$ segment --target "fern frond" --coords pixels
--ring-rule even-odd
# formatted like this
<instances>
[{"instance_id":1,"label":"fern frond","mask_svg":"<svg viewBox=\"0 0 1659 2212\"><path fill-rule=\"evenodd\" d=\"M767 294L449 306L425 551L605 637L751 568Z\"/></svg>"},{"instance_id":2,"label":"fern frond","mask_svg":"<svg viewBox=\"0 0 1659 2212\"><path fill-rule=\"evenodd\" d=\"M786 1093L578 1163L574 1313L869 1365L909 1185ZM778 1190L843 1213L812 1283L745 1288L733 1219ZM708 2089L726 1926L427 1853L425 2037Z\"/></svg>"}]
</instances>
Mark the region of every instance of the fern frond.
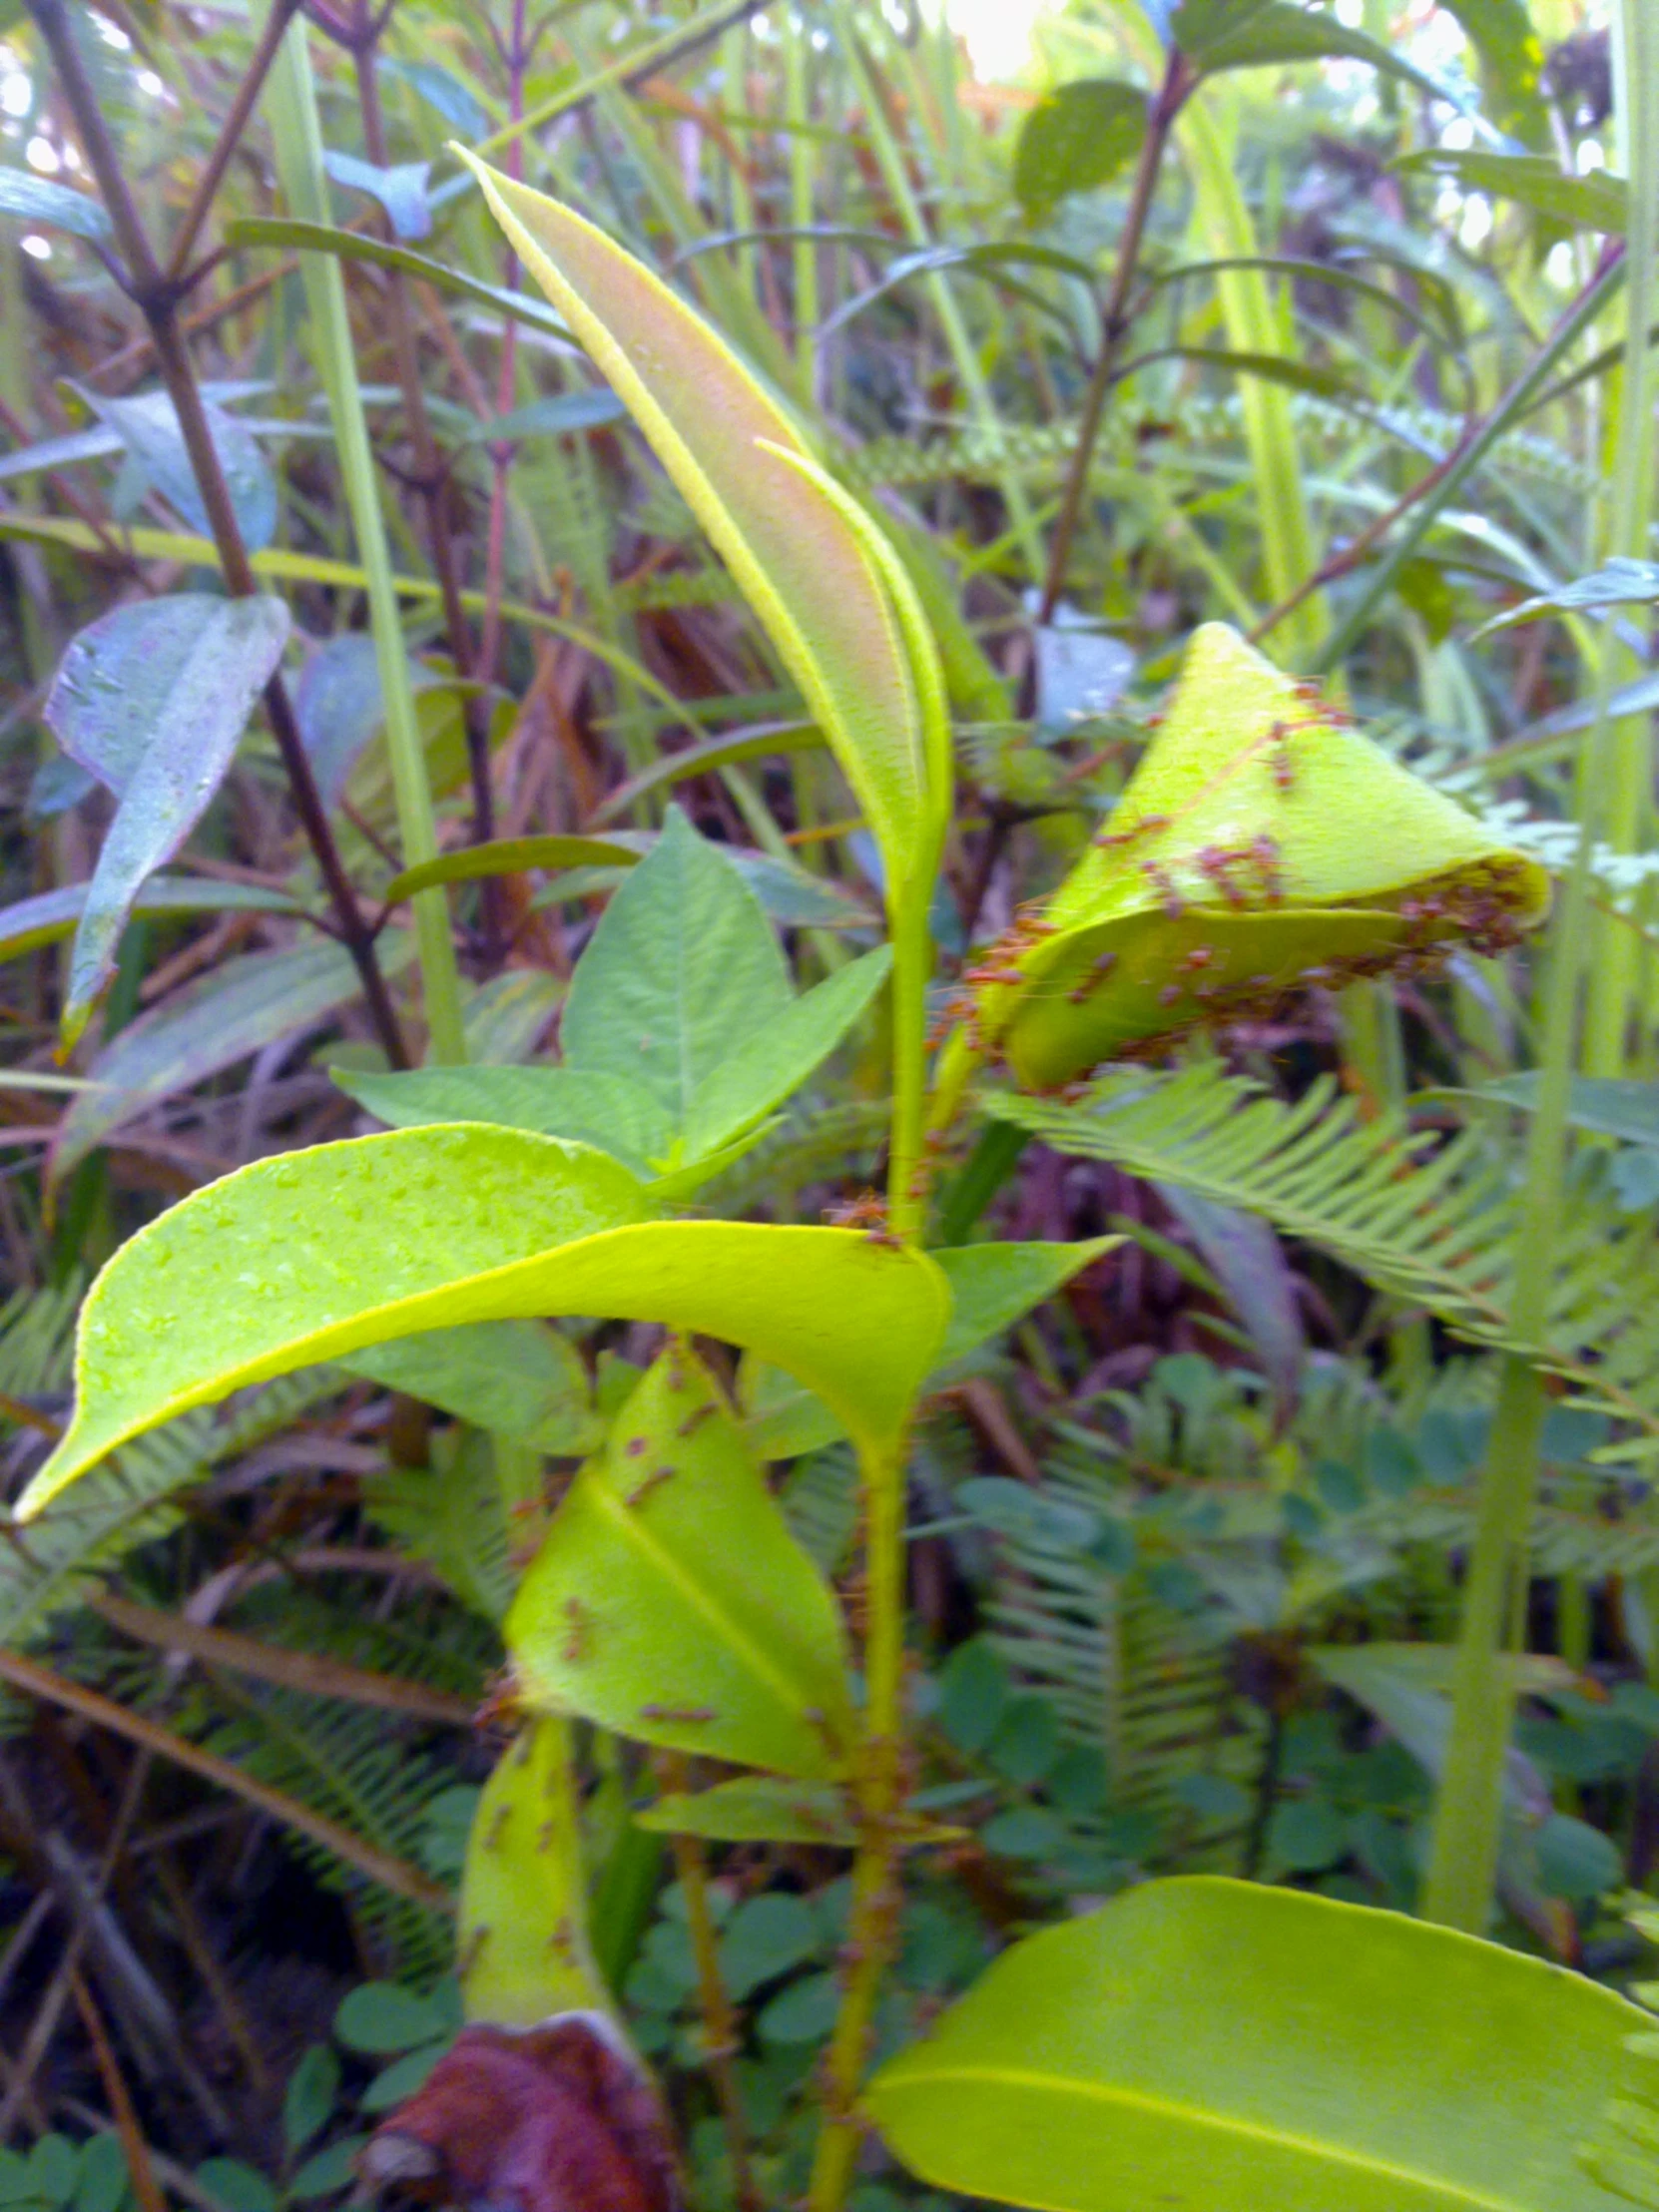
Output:
<instances>
[{"instance_id":1,"label":"fern frond","mask_svg":"<svg viewBox=\"0 0 1659 2212\"><path fill-rule=\"evenodd\" d=\"M1278 1230L1328 1252L1382 1291L1428 1310L1473 1344L1519 1353L1572 1384L1572 1401L1623 1423L1627 1437L1598 1456L1640 1457L1659 1451L1659 1261L1649 1223L1589 1191L1576 1194L1557 1249L1547 1324L1535 1343L1520 1340L1509 1319L1521 1200L1514 1163L1483 1129L1467 1130L1435 1150L1433 1132L1411 1132L1397 1113L1367 1122L1327 1078L1289 1105L1211 1061L1168 1076L1114 1069L1076 1104L1000 1093L985 1100L986 1109L1066 1153L1109 1161L1135 1175L1173 1183L1269 1220Z\"/></svg>"},{"instance_id":2,"label":"fern frond","mask_svg":"<svg viewBox=\"0 0 1659 2212\"><path fill-rule=\"evenodd\" d=\"M383 1713L281 1690L249 1691L222 1678L214 1683L215 1706L196 1728L174 1721L221 1756L348 1829L379 1850L419 1864L430 1805L457 1780L452 1764L420 1749ZM363 1923L387 1948L387 1965L413 1981L434 1978L448 1965L453 1932L447 1917L379 1887L308 1838L284 1830L284 1841L327 1887L347 1897Z\"/></svg>"},{"instance_id":3,"label":"fern frond","mask_svg":"<svg viewBox=\"0 0 1659 2212\"><path fill-rule=\"evenodd\" d=\"M282 1379L244 1395L227 1411L195 1410L130 1443L60 1496L25 1528L0 1517L0 1642L22 1649L134 1550L170 1532L181 1516L171 1501L178 1492L206 1478L215 1465L236 1457L288 1426L315 1401L340 1391L339 1377L314 1369Z\"/></svg>"}]
</instances>

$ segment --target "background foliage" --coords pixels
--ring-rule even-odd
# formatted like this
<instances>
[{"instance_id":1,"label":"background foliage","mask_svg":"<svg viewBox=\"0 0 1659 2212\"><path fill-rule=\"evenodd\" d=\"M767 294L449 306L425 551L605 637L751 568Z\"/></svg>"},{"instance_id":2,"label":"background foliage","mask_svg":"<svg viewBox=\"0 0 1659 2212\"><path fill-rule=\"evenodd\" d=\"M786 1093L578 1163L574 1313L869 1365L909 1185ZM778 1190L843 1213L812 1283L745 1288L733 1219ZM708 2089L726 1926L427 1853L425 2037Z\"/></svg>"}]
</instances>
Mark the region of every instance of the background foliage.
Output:
<instances>
[{"instance_id":1,"label":"background foliage","mask_svg":"<svg viewBox=\"0 0 1659 2212\"><path fill-rule=\"evenodd\" d=\"M1623 1987L1644 1953L1621 1914L1659 1852L1659 1519L1652 1490L1659 1132L1651 1009L1652 406L1629 405L1621 342L1649 316L1658 132L1606 13L1560 0L1317 11L1079 0L1046 18L1024 79L986 84L931 9L837 0L802 7L305 10L314 92L278 68L245 129L225 130L267 19L165 0L25 12L0 0L0 867L1 1415L14 1495L68 1416L72 1324L90 1275L160 1210L233 1167L371 1127L402 1057L540 1072L604 1081L584 990L717 1006L738 969L765 1004L838 1009L788 1110L744 1151L713 1081L749 1035L704 1026L704 1084L585 1093L603 1143L679 1146L692 1202L770 1222L818 1222L880 1179L880 846L693 518L504 244L451 140L558 194L670 278L813 427L833 477L888 529L942 646L960 794L931 910L940 1014L1107 823L1192 630L1226 619L1298 673L1323 673L1389 752L1578 888L1554 954L1468 950L1423 973L1307 991L1075 1100L994 1096L945 1148L935 1241L1126 1239L1000 1340L935 1374L909 1481L917 1809L945 1830L907 1862L900 1962L876 2029L896 2049L1016 1932L1159 1874L1220 1872L1408 1912L1422 1904L1430 1804L1446 1769L1458 1603L1491 1436L1539 1373L1537 1499L1520 1498L1525 1623L1498 1861L1502 1939ZM1 2199L103 2212L168 2200L245 2212L338 2195L368 2123L421 2080L460 2018L447 1970L463 1842L496 1740L478 1724L510 1589L546 1506L658 1348L644 1326L508 1323L491 1338L385 1348L258 1387L126 1445L0 1550ZM830 1842L717 1846L710 1892L728 2019L701 1974L684 1859L634 1817L655 1786L647 1756L591 1731L580 1742L599 1959L668 2085L706 2207L799 2194L846 1936L845 1860ZM751 1373L739 1397L792 1529L859 1615L851 1451ZM655 838L688 845L682 893L602 975L571 976L608 902ZM1550 976L1587 977L1580 1075L1550 1104ZM79 56L130 203L112 204L48 46ZM787 957L708 932L734 879L756 894ZM1168 32L1206 77L1177 117L1158 92ZM110 274L130 216L157 256L137 300ZM860 2212L927 2197L872 2152ZM194 419L163 371L182 345L201 385ZM677 935L706 965L664 983Z\"/></svg>"}]
</instances>

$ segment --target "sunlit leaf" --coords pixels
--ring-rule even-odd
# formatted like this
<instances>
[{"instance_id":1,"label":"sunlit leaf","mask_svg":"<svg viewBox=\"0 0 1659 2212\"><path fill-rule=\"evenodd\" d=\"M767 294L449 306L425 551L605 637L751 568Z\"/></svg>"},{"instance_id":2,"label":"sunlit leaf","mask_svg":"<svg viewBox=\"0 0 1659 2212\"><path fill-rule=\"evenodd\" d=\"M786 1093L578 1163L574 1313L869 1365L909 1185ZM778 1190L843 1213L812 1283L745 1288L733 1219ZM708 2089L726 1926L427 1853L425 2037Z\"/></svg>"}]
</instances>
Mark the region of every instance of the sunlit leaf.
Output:
<instances>
[{"instance_id":1,"label":"sunlit leaf","mask_svg":"<svg viewBox=\"0 0 1659 2212\"><path fill-rule=\"evenodd\" d=\"M523 2030L563 2010L610 2009L589 1945L580 1831L566 1724L554 1716L532 1718L500 1758L482 1791L472 1820L462 1883L457 1937L457 1971L467 2018Z\"/></svg>"},{"instance_id":2,"label":"sunlit leaf","mask_svg":"<svg viewBox=\"0 0 1659 2212\"><path fill-rule=\"evenodd\" d=\"M1644 2014L1587 1978L1416 1921L1264 1886L1200 1879L1152 1883L1014 1945L925 2038L880 2069L864 2104L892 2151L933 2187L1062 2212L1125 2212L1169 2204L1229 2212L1612 2212L1621 2201L1590 2179L1579 2158Z\"/></svg>"},{"instance_id":3,"label":"sunlit leaf","mask_svg":"<svg viewBox=\"0 0 1659 2212\"><path fill-rule=\"evenodd\" d=\"M1048 1089L1150 1037L1181 1033L1274 1000L1303 979L1329 983L1378 971L1443 940L1501 943L1543 916L1548 880L1537 862L1500 842L1453 802L1397 764L1310 691L1279 672L1225 625L1209 623L1195 632L1168 713L1095 846L1059 887L1036 927L1009 940L1007 955L1023 981L986 983L979 1018L1025 1086Z\"/></svg>"},{"instance_id":4,"label":"sunlit leaf","mask_svg":"<svg viewBox=\"0 0 1659 2212\"><path fill-rule=\"evenodd\" d=\"M458 1122L477 1122L577 1142L605 1151L643 1179L651 1177L671 1146L674 1126L664 1105L645 1087L623 1075L568 1067L438 1067L399 1073L368 1073L336 1068L333 1080L378 1119L397 1129Z\"/></svg>"},{"instance_id":5,"label":"sunlit leaf","mask_svg":"<svg viewBox=\"0 0 1659 2212\"><path fill-rule=\"evenodd\" d=\"M601 1453L584 1467L560 1506L512 1604L505 1633L518 1694L534 1706L583 1715L625 1735L794 1776L825 1778L844 1768L853 1732L842 1630L834 1597L793 1535L718 1387L688 1350L676 1346L658 1360L620 1413Z\"/></svg>"},{"instance_id":6,"label":"sunlit leaf","mask_svg":"<svg viewBox=\"0 0 1659 2212\"><path fill-rule=\"evenodd\" d=\"M901 1430L943 1331L950 1298L943 1274L922 1255L876 1247L852 1231L715 1222L655 1222L642 1186L605 1155L511 1130L443 1126L400 1131L263 1160L187 1198L125 1245L100 1275L81 1314L75 1420L26 1493L27 1510L37 1509L112 1447L190 1405L212 1402L245 1384L429 1327L572 1312L659 1322L753 1348L817 1388L870 1449L889 1449Z\"/></svg>"},{"instance_id":7,"label":"sunlit leaf","mask_svg":"<svg viewBox=\"0 0 1659 2212\"><path fill-rule=\"evenodd\" d=\"M884 852L894 891L930 867L948 794L930 790L915 682L889 591L859 536L822 485L790 465L789 454L810 460L794 422L709 325L649 271L571 210L478 164L460 148L506 233L645 434L736 577L828 737Z\"/></svg>"},{"instance_id":8,"label":"sunlit leaf","mask_svg":"<svg viewBox=\"0 0 1659 2212\"><path fill-rule=\"evenodd\" d=\"M103 843L77 932L61 1026L67 1043L79 1036L113 967L122 931L142 882L179 849L221 785L258 696L277 665L288 631L287 608L273 596L229 601L195 593L120 607L73 639L48 697L44 716L66 753L116 793L119 804Z\"/></svg>"}]
</instances>

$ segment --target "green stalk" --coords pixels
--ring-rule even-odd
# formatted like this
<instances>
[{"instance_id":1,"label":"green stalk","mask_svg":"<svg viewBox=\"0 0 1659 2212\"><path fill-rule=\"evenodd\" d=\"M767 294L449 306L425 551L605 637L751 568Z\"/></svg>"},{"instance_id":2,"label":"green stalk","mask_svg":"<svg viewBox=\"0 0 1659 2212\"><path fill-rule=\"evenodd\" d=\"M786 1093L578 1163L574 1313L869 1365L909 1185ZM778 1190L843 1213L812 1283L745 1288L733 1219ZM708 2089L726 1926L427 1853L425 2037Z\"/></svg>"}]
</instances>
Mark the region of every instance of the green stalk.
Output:
<instances>
[{"instance_id":1,"label":"green stalk","mask_svg":"<svg viewBox=\"0 0 1659 2212\"><path fill-rule=\"evenodd\" d=\"M822 316L817 241L799 234L812 227L815 217L814 191L815 175L814 144L803 127L811 122L812 102L808 81L809 27L799 14L784 25L787 118L791 128L789 142L791 226L798 234L793 246L793 293L795 340L800 396L804 405L812 407L816 386L816 333Z\"/></svg>"},{"instance_id":2,"label":"green stalk","mask_svg":"<svg viewBox=\"0 0 1659 2212\"><path fill-rule=\"evenodd\" d=\"M1650 0L1624 0L1614 24L1616 109L1627 177L1630 209L1628 330L1638 334L1649 329L1656 307L1656 271L1659 267L1659 17ZM1620 418L1609 532L1603 557L1651 558L1654 509L1654 356L1650 348L1633 343L1627 352ZM1640 938L1616 916L1598 916L1587 1008L1584 1065L1590 1075L1616 1077L1625 1073L1630 1017L1639 1011ZM1604 833L1615 851L1631 852L1642 845L1651 806L1652 755L1646 715L1619 719L1612 736ZM1612 641L1612 619L1603 618L1616 684L1635 680L1643 665L1630 649Z\"/></svg>"},{"instance_id":3,"label":"green stalk","mask_svg":"<svg viewBox=\"0 0 1659 2212\"><path fill-rule=\"evenodd\" d=\"M854 2107L869 2052L875 2009L893 1947L898 1916L898 1826L903 1784L904 1463L901 1450L888 1457L861 1455L860 1472L865 1518L867 1630L865 1644L866 1723L857 1778L862 1833L853 1871L844 1989L825 2062L827 2118L818 2138L806 2212L838 2212L849 2186L863 2135Z\"/></svg>"},{"instance_id":4,"label":"green stalk","mask_svg":"<svg viewBox=\"0 0 1659 2212\"><path fill-rule=\"evenodd\" d=\"M1503 1771L1514 1701L1513 1678L1502 1662L1520 1620L1545 1397L1543 1378L1531 1360L1518 1353L1505 1357L1470 1557L1454 1678L1451 1724L1422 1909L1426 1918L1473 1933L1482 1933L1489 1912L1501 1833ZM1556 927L1547 984L1538 1098L1527 1136L1525 1197L1511 1303L1511 1336L1522 1346L1537 1345L1544 1334L1562 1203L1579 988L1591 938L1591 860L1618 763L1620 732L1607 710L1621 664L1621 651L1611 622L1604 625L1597 680L1597 715L1579 783L1579 843ZM1643 341L1651 315L1655 275L1654 209L1629 254L1632 291L1616 440L1616 510L1624 527L1645 518L1651 496L1637 481L1651 464L1649 378ZM1659 69L1659 31L1644 0L1623 0L1628 61ZM1645 150L1644 162L1659 154L1658 137Z\"/></svg>"},{"instance_id":5,"label":"green stalk","mask_svg":"<svg viewBox=\"0 0 1659 2212\"><path fill-rule=\"evenodd\" d=\"M301 270L352 525L366 579L372 632L385 712L386 739L404 867L419 865L437 854L435 823L385 530L360 394L341 273L333 256L303 254ZM302 21L290 26L272 71L267 96L279 178L293 218L327 224L330 214L313 80ZM466 1057L461 1018L459 983L444 890L436 888L415 896L413 908L430 1055L438 1063L461 1063Z\"/></svg>"}]
</instances>

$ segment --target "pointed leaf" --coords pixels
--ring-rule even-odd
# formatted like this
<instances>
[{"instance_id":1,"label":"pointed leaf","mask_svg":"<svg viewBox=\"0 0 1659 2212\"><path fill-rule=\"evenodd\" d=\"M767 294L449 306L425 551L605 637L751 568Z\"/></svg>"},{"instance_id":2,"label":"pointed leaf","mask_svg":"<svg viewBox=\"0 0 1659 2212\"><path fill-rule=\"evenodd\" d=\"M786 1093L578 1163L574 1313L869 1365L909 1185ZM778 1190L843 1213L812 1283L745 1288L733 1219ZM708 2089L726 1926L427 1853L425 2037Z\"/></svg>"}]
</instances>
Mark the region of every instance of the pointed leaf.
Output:
<instances>
[{"instance_id":1,"label":"pointed leaf","mask_svg":"<svg viewBox=\"0 0 1659 2212\"><path fill-rule=\"evenodd\" d=\"M1074 1243L992 1243L933 1251L930 1255L951 1289L950 1320L925 1385L929 1391L945 1387L962 1360L1048 1299L1092 1262L1125 1241L1118 1235ZM740 1368L740 1392L750 1444L763 1459L791 1458L822 1447L845 1433L844 1425L813 1389L765 1362L747 1357Z\"/></svg>"},{"instance_id":2,"label":"pointed leaf","mask_svg":"<svg viewBox=\"0 0 1659 2212\"><path fill-rule=\"evenodd\" d=\"M636 1826L651 1832L699 1836L715 1842L785 1842L849 1846L857 1840L853 1814L840 1792L829 1786L787 1782L767 1776L741 1776L696 1793L668 1794L633 1815Z\"/></svg>"},{"instance_id":3,"label":"pointed leaf","mask_svg":"<svg viewBox=\"0 0 1659 2212\"><path fill-rule=\"evenodd\" d=\"M405 243L418 241L430 235L432 218L428 197L431 164L425 161L381 167L346 154L329 150L323 154L323 167L334 184L363 192L375 199L384 211L396 239Z\"/></svg>"},{"instance_id":4,"label":"pointed leaf","mask_svg":"<svg viewBox=\"0 0 1659 2212\"><path fill-rule=\"evenodd\" d=\"M127 1025L93 1060L88 1071L94 1087L77 1099L63 1120L50 1158L53 1179L61 1179L75 1164L131 1120L165 1100L315 1021L360 994L361 979L348 954L334 942L310 940L287 950L235 957L196 979ZM396 973L412 953L412 938L401 933L379 940L383 971Z\"/></svg>"},{"instance_id":5,"label":"pointed leaf","mask_svg":"<svg viewBox=\"0 0 1659 2212\"><path fill-rule=\"evenodd\" d=\"M1104 187L1135 159L1146 133L1145 95L1124 82L1106 79L1079 79L1049 91L1025 118L1018 137L1014 165L1014 190L1029 221L1040 222L1066 197Z\"/></svg>"},{"instance_id":6,"label":"pointed leaf","mask_svg":"<svg viewBox=\"0 0 1659 2212\"><path fill-rule=\"evenodd\" d=\"M1645 2021L1637 2008L1586 1979L1488 1943L1395 1916L1282 1890L1206 1878L1149 1883L1096 1912L1016 1943L931 2032L877 2073L864 2104L894 2153L934 2187L1062 2212L1121 2212L1174 2204L1219 2212L1613 2212L1622 2201L1593 2182L1578 2160L1622 2063L1622 2040Z\"/></svg>"},{"instance_id":7,"label":"pointed leaf","mask_svg":"<svg viewBox=\"0 0 1659 2212\"><path fill-rule=\"evenodd\" d=\"M18 168L0 165L0 216L64 230L98 245L113 245L113 227L101 203L91 196Z\"/></svg>"},{"instance_id":8,"label":"pointed leaf","mask_svg":"<svg viewBox=\"0 0 1659 2212\"><path fill-rule=\"evenodd\" d=\"M843 1770L853 1731L840 1617L833 1596L792 1534L716 1384L690 1354L677 1346L656 1362L616 1420L604 1452L584 1468L560 1507L510 1609L505 1634L518 1694L533 1706L582 1715L625 1735L794 1776L820 1779Z\"/></svg>"},{"instance_id":9,"label":"pointed leaf","mask_svg":"<svg viewBox=\"0 0 1659 2212\"><path fill-rule=\"evenodd\" d=\"M125 1245L96 1281L79 1322L75 1421L31 1484L24 1503L31 1513L117 1444L190 1405L212 1402L245 1384L433 1326L571 1312L659 1322L755 1349L818 1388L868 1449L892 1448L942 1334L950 1297L942 1274L922 1255L876 1247L852 1231L712 1222L652 1222L641 1185L603 1154L504 1129L464 1126L405 1130L263 1160L189 1197Z\"/></svg>"},{"instance_id":10,"label":"pointed leaf","mask_svg":"<svg viewBox=\"0 0 1659 2212\"><path fill-rule=\"evenodd\" d=\"M456 849L398 873L386 886L386 898L398 902L430 886L537 868L567 868L584 866L633 867L642 856L638 847L619 838L566 834L551 834L492 840Z\"/></svg>"},{"instance_id":11,"label":"pointed leaf","mask_svg":"<svg viewBox=\"0 0 1659 2212\"><path fill-rule=\"evenodd\" d=\"M561 1023L561 1045L569 1069L618 1076L643 1087L666 1109L675 1130L684 1130L697 1092L754 1033L785 1015L793 1002L788 968L756 896L677 807L670 807L660 839L614 895L574 974Z\"/></svg>"},{"instance_id":12,"label":"pointed leaf","mask_svg":"<svg viewBox=\"0 0 1659 2212\"><path fill-rule=\"evenodd\" d=\"M798 1089L835 1047L872 1000L891 968L890 950L884 945L853 961L782 1009L765 1027L757 1028L698 1084L686 1113L685 1142L689 1158L698 1159L708 1155L783 1102Z\"/></svg>"},{"instance_id":13,"label":"pointed leaf","mask_svg":"<svg viewBox=\"0 0 1659 2212\"><path fill-rule=\"evenodd\" d=\"M1624 180L1603 171L1580 175L1561 169L1553 157L1541 154L1509 155L1478 149L1434 148L1402 158L1395 166L1402 170L1425 170L1454 182L1462 191L1511 200L1549 222L1604 235L1621 236L1628 227L1628 191Z\"/></svg>"},{"instance_id":14,"label":"pointed leaf","mask_svg":"<svg viewBox=\"0 0 1659 2212\"><path fill-rule=\"evenodd\" d=\"M794 422L708 324L648 270L571 210L486 168L457 146L509 238L634 418L733 572L834 751L886 858L889 881L899 887L915 875L932 847L947 794L931 793L912 676L890 596L859 537L821 486L791 467L783 453L808 455Z\"/></svg>"},{"instance_id":15,"label":"pointed leaf","mask_svg":"<svg viewBox=\"0 0 1659 2212\"><path fill-rule=\"evenodd\" d=\"M77 934L63 1019L64 1041L72 1043L84 1028L97 994L112 973L120 937L142 882L178 850L220 787L257 698L278 663L289 626L283 602L265 596L233 601L186 594L120 608L73 639L46 703L45 718L67 754L118 792L120 804L106 835Z\"/></svg>"},{"instance_id":16,"label":"pointed leaf","mask_svg":"<svg viewBox=\"0 0 1659 2212\"><path fill-rule=\"evenodd\" d=\"M1616 556L1595 572L1526 600L1481 626L1477 636L1567 610L1600 610L1612 606L1659 602L1659 563Z\"/></svg>"},{"instance_id":17,"label":"pointed leaf","mask_svg":"<svg viewBox=\"0 0 1659 2212\"><path fill-rule=\"evenodd\" d=\"M136 894L130 911L135 915L170 915L206 912L257 911L293 914L299 910L297 901L286 893L257 885L192 878L152 876ZM84 911L91 883L85 881L63 885L0 910L0 961L12 959L73 934Z\"/></svg>"},{"instance_id":18,"label":"pointed leaf","mask_svg":"<svg viewBox=\"0 0 1659 2212\"><path fill-rule=\"evenodd\" d=\"M116 399L89 389L83 394L100 419L118 435L147 484L162 495L192 529L211 536L211 524L171 398L162 390ZM258 554L273 542L277 519L277 496L275 478L253 431L210 397L203 400L204 415L249 552Z\"/></svg>"},{"instance_id":19,"label":"pointed leaf","mask_svg":"<svg viewBox=\"0 0 1659 2212\"><path fill-rule=\"evenodd\" d=\"M669 1151L674 1130L666 1110L642 1085L623 1076L563 1067L457 1067L424 1069L400 1073L365 1073L335 1068L332 1079L370 1113L393 1127L404 1128L472 1121L570 1140L609 1154L645 1180Z\"/></svg>"},{"instance_id":20,"label":"pointed leaf","mask_svg":"<svg viewBox=\"0 0 1659 2212\"><path fill-rule=\"evenodd\" d=\"M469 1833L457 1931L457 1972L467 2019L527 2030L560 2011L611 2009L589 1943L580 1834L566 1723L554 1717L533 1718L503 1754L479 1797Z\"/></svg>"}]
</instances>

